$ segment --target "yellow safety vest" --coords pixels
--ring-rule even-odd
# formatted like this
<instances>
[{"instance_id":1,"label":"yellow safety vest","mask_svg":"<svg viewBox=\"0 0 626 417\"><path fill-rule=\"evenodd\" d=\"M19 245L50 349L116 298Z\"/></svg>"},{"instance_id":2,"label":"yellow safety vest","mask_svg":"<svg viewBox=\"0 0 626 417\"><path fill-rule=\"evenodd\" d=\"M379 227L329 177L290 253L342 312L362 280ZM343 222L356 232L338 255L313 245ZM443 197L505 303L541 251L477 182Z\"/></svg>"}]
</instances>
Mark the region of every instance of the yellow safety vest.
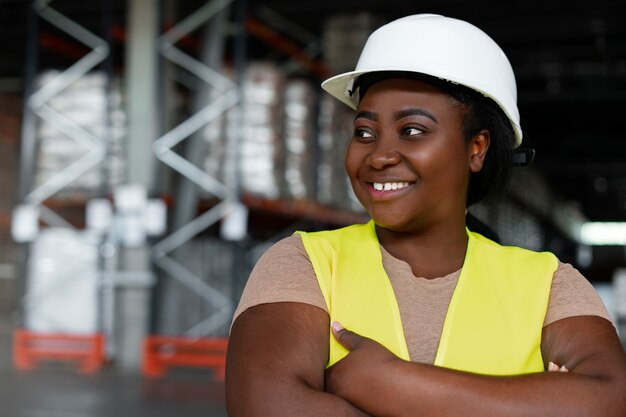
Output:
<instances>
[{"instance_id":1,"label":"yellow safety vest","mask_svg":"<svg viewBox=\"0 0 626 417\"><path fill-rule=\"evenodd\" d=\"M553 254L545 252L540 253L514 247L502 246L476 233L468 231L468 245L464 263L447 312L434 365L470 372L493 375L513 375L544 371L544 366L540 348L542 327L547 307L552 277L559 263ZM350 330L377 341L402 359L410 360L396 298L382 263L382 257L373 221L367 224L349 226L338 230L309 233L298 232L313 266L332 321L337 321ZM349 353L330 334L329 367Z\"/></svg>"}]
</instances>

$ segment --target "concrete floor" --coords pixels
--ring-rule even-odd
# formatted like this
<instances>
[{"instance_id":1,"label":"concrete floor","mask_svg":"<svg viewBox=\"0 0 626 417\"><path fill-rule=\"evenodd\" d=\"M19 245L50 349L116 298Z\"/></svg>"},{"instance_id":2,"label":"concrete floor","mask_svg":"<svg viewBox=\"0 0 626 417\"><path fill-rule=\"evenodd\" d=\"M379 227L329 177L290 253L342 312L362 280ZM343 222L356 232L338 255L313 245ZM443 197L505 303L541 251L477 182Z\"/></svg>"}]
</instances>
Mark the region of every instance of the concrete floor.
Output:
<instances>
[{"instance_id":1,"label":"concrete floor","mask_svg":"<svg viewBox=\"0 0 626 417\"><path fill-rule=\"evenodd\" d=\"M0 319L0 417L172 417L176 416L195 417L219 417L226 416L223 383L215 380L209 371L191 370L175 370L166 377L158 379L145 378L137 374L125 374L110 368L105 369L93 375L80 374L66 364L46 364L28 372L14 371L11 361L11 339L9 326Z\"/></svg>"}]
</instances>

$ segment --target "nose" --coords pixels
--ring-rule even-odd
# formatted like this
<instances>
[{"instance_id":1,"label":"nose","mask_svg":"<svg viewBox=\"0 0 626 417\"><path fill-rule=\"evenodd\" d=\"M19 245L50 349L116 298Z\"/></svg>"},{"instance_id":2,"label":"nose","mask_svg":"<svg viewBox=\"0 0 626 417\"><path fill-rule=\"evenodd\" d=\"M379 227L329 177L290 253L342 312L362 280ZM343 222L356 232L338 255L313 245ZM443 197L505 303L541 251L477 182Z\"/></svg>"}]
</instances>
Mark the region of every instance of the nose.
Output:
<instances>
[{"instance_id":1,"label":"nose","mask_svg":"<svg viewBox=\"0 0 626 417\"><path fill-rule=\"evenodd\" d=\"M372 167L379 170L398 164L402 160L400 155L392 144L390 140L385 140L380 138L367 156L365 162Z\"/></svg>"}]
</instances>

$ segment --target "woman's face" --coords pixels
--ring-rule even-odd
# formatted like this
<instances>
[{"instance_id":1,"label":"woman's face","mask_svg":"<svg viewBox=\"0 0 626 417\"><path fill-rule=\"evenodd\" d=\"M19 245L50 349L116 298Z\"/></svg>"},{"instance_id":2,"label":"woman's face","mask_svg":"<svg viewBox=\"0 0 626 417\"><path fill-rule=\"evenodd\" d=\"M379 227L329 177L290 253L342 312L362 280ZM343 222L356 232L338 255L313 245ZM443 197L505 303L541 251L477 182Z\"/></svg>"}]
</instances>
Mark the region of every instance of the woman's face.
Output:
<instances>
[{"instance_id":1,"label":"woman's face","mask_svg":"<svg viewBox=\"0 0 626 417\"><path fill-rule=\"evenodd\" d=\"M464 216L470 172L480 170L489 141L489 134L483 131L469 142L465 142L462 128L464 109L458 102L431 85L420 81L407 79L387 79L372 85L360 102L354 122L354 132L345 157L345 165L356 196L378 225L391 230L402 231L415 231L448 220L453 216Z\"/></svg>"}]
</instances>

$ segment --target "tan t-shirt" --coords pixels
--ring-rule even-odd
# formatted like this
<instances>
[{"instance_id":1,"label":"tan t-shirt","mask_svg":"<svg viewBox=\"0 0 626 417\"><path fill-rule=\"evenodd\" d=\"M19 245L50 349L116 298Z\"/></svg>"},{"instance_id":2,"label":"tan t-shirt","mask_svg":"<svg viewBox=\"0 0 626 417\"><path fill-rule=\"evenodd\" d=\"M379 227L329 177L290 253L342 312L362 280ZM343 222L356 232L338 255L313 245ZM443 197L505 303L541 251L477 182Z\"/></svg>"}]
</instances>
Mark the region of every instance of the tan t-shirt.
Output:
<instances>
[{"instance_id":1,"label":"tan t-shirt","mask_svg":"<svg viewBox=\"0 0 626 417\"><path fill-rule=\"evenodd\" d=\"M392 256L381 246L383 266L388 275L396 296L411 361L433 364L448 307L461 270L439 278L431 279L415 277L407 263ZM300 236L293 235L278 242L267 251L257 263L250 276L243 293L238 307L235 312L233 322L244 310L257 305L276 302L297 302L309 304L328 311L326 304L318 284L313 267L304 248ZM564 318L585 315L594 315L612 321L603 303L590 283L574 268L569 264L559 263L559 267L554 274L544 326Z\"/></svg>"}]
</instances>

